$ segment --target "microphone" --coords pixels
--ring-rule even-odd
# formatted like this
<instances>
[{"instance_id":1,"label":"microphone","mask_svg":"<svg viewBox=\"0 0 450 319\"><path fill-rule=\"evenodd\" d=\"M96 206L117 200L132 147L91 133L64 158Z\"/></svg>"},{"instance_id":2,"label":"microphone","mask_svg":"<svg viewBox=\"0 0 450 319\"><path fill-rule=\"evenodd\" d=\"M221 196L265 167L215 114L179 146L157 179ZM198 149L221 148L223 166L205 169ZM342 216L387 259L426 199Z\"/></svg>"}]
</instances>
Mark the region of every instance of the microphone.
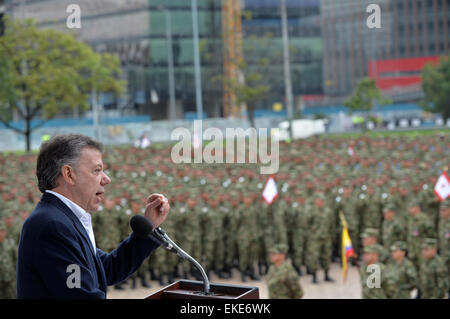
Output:
<instances>
[{"instance_id":1,"label":"microphone","mask_svg":"<svg viewBox=\"0 0 450 319\"><path fill-rule=\"evenodd\" d=\"M151 223L144 216L140 215L136 215L131 218L130 223L131 229L135 232L138 237L143 238L149 237L161 245L167 250L177 254L181 258L189 260L200 272L202 276L203 280L204 292L206 294L210 294L210 285L209 280L203 268L197 261L178 246L174 243L172 239L166 234L164 230L159 227L154 229Z\"/></svg>"}]
</instances>

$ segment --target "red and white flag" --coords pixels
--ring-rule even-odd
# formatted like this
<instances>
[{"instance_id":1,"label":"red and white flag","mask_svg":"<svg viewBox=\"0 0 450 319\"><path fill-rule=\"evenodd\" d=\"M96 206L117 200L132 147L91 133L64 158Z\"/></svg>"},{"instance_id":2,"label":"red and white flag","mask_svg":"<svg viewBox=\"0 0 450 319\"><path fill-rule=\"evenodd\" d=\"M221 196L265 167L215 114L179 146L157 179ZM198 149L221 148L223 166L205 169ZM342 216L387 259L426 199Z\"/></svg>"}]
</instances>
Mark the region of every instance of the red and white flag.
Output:
<instances>
[{"instance_id":1,"label":"red and white flag","mask_svg":"<svg viewBox=\"0 0 450 319\"><path fill-rule=\"evenodd\" d=\"M266 183L264 188L263 191L262 196L266 202L270 205L272 204L277 197L278 196L278 192L276 183L273 177L274 176L270 176Z\"/></svg>"},{"instance_id":2,"label":"red and white flag","mask_svg":"<svg viewBox=\"0 0 450 319\"><path fill-rule=\"evenodd\" d=\"M450 179L446 172L443 172L438 179L436 184L434 188L434 191L437 196L440 200L440 201L444 201L449 195L450 197Z\"/></svg>"},{"instance_id":3,"label":"red and white flag","mask_svg":"<svg viewBox=\"0 0 450 319\"><path fill-rule=\"evenodd\" d=\"M349 156L354 157L356 155L354 150L353 146L349 146L348 150L348 154Z\"/></svg>"}]
</instances>

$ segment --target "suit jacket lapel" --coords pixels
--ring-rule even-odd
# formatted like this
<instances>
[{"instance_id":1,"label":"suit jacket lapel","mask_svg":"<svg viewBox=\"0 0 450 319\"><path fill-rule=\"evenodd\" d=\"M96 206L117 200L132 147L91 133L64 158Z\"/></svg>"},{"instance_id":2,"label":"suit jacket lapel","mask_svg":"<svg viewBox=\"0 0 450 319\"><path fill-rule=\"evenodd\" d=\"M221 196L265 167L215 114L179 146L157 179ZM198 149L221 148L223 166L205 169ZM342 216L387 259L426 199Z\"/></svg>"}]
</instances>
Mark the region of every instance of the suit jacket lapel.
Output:
<instances>
[{"instance_id":1,"label":"suit jacket lapel","mask_svg":"<svg viewBox=\"0 0 450 319\"><path fill-rule=\"evenodd\" d=\"M68 218L72 220L75 226L75 227L85 240L90 250L93 254L94 256L96 255L88 234L78 218L76 216L70 209L67 205L66 205L58 198L52 194L45 192L42 197L42 201L50 203L60 209ZM96 257L94 259L97 261Z\"/></svg>"}]
</instances>

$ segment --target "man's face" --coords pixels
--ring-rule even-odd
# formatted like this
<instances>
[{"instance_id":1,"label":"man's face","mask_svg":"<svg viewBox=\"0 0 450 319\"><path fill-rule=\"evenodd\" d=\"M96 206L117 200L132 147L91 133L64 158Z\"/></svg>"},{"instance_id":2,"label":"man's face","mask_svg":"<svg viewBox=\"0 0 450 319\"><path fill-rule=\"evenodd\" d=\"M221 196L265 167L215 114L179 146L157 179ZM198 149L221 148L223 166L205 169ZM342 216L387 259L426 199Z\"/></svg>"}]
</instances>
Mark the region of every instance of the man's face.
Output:
<instances>
[{"instance_id":1,"label":"man's face","mask_svg":"<svg viewBox=\"0 0 450 319\"><path fill-rule=\"evenodd\" d=\"M420 212L420 207L418 206L413 206L409 207L409 213L414 216L417 216Z\"/></svg>"},{"instance_id":2,"label":"man's face","mask_svg":"<svg viewBox=\"0 0 450 319\"><path fill-rule=\"evenodd\" d=\"M390 221L394 218L395 214L395 212L391 210L387 210L389 211L385 211L384 214L384 218L389 221Z\"/></svg>"},{"instance_id":3,"label":"man's face","mask_svg":"<svg viewBox=\"0 0 450 319\"><path fill-rule=\"evenodd\" d=\"M422 248L422 255L425 260L428 260L432 258L436 253L436 248L432 247L434 248Z\"/></svg>"},{"instance_id":4,"label":"man's face","mask_svg":"<svg viewBox=\"0 0 450 319\"><path fill-rule=\"evenodd\" d=\"M363 254L363 259L365 263L369 265L377 262L378 260L378 253L370 252L372 253L369 253L367 252Z\"/></svg>"},{"instance_id":5,"label":"man's face","mask_svg":"<svg viewBox=\"0 0 450 319\"><path fill-rule=\"evenodd\" d=\"M440 211L440 215L443 217L441 218L448 219L450 216L450 208L441 208Z\"/></svg>"},{"instance_id":6,"label":"man's face","mask_svg":"<svg viewBox=\"0 0 450 319\"><path fill-rule=\"evenodd\" d=\"M284 262L285 258L285 254L281 253L272 253L274 252L270 253L270 259L272 263L276 266L278 266L282 264Z\"/></svg>"},{"instance_id":7,"label":"man's face","mask_svg":"<svg viewBox=\"0 0 450 319\"><path fill-rule=\"evenodd\" d=\"M393 251L392 252L392 258L398 262L401 262L403 259L405 255L405 251L398 249Z\"/></svg>"},{"instance_id":8,"label":"man's face","mask_svg":"<svg viewBox=\"0 0 450 319\"><path fill-rule=\"evenodd\" d=\"M370 246L376 244L376 237L370 236L368 237L364 237L363 240L363 246Z\"/></svg>"},{"instance_id":9,"label":"man's face","mask_svg":"<svg viewBox=\"0 0 450 319\"><path fill-rule=\"evenodd\" d=\"M77 195L78 193L78 201L81 207L87 211L92 212L97 210L101 201L103 200L104 192L104 187L111 182L110 178L103 172L103 165L101 152L93 148L84 148L81 152L75 171L76 181L75 179L74 190Z\"/></svg>"},{"instance_id":10,"label":"man's face","mask_svg":"<svg viewBox=\"0 0 450 319\"><path fill-rule=\"evenodd\" d=\"M6 237L6 230L4 229L0 229L0 243L2 243Z\"/></svg>"}]
</instances>

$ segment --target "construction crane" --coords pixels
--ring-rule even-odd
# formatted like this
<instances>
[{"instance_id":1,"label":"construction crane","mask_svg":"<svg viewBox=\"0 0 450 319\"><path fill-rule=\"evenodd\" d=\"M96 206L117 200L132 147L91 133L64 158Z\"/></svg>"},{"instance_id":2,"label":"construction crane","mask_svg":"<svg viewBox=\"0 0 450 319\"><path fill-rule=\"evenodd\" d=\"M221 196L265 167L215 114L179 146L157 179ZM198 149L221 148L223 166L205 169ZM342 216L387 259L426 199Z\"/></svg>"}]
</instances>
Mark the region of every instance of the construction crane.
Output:
<instances>
[{"instance_id":1,"label":"construction crane","mask_svg":"<svg viewBox=\"0 0 450 319\"><path fill-rule=\"evenodd\" d=\"M235 89L236 84L245 82L240 66L243 60L242 45L242 34L241 11L241 0L222 0L222 32L223 54L223 71L224 75L223 88L223 103L224 117L241 117L241 106L237 104L237 99Z\"/></svg>"}]
</instances>

